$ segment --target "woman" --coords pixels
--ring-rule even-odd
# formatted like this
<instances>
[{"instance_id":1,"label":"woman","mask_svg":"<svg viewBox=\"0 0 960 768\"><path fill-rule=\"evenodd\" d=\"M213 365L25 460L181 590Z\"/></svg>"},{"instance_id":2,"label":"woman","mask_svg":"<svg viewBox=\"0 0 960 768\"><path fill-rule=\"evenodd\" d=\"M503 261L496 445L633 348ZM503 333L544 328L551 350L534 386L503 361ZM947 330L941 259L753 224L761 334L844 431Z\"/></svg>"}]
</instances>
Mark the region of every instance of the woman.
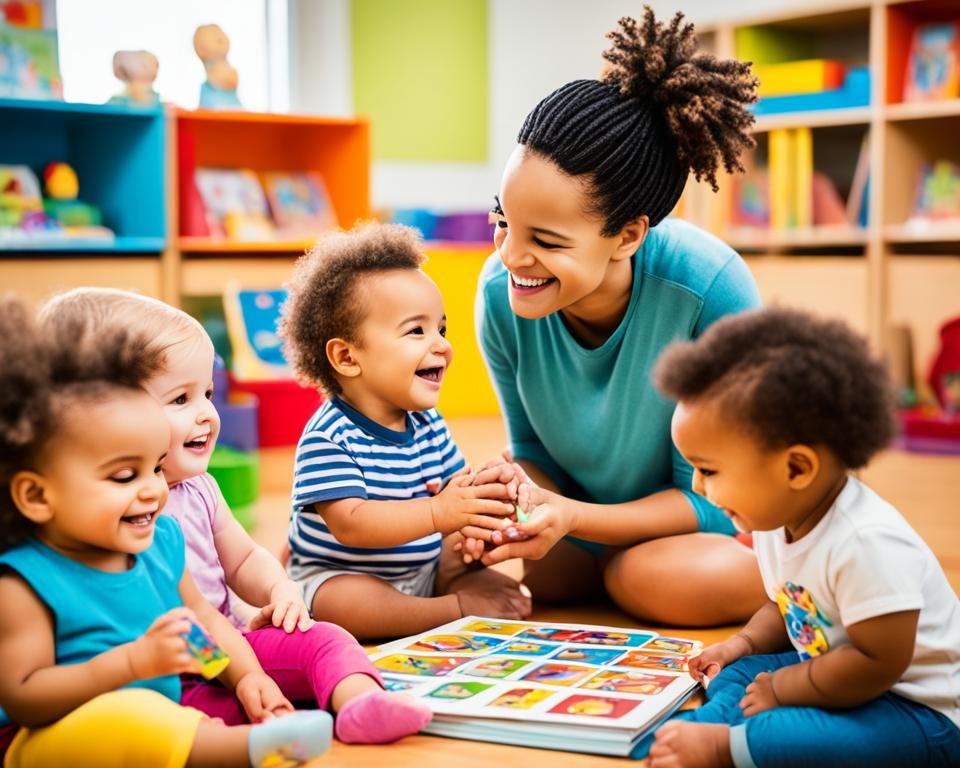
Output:
<instances>
[{"instance_id":1,"label":"woman","mask_svg":"<svg viewBox=\"0 0 960 768\"><path fill-rule=\"evenodd\" d=\"M690 490L693 470L674 449L669 430L674 405L656 393L648 376L660 351L672 341L695 337L719 317L759 305L758 293L746 265L730 248L696 227L665 218L675 206L690 172L715 186L718 167L740 171L739 152L752 144L748 104L755 100L756 83L746 64L697 53L694 29L678 13L669 25L657 21L648 7L640 24L626 17L612 34L604 79L573 81L544 98L527 117L505 171L494 211L496 248L481 276L477 302L477 332L508 428L512 455L537 485L526 500L537 512L521 529L533 537L501 545L483 555L486 565L513 557L528 558L524 580L539 600L582 599L604 588L620 607L642 620L679 625L709 625L746 620L765 599L752 552L733 538L734 527L724 513Z\"/></svg>"}]
</instances>

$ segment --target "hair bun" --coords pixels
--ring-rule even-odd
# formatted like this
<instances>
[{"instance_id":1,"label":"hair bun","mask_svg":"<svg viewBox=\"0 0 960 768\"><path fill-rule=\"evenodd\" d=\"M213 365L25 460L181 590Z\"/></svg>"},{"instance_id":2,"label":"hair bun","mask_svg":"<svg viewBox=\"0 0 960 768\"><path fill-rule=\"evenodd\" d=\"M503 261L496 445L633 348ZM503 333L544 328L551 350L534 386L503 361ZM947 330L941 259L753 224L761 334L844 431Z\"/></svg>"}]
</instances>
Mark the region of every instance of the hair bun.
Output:
<instances>
[{"instance_id":1,"label":"hair bun","mask_svg":"<svg viewBox=\"0 0 960 768\"><path fill-rule=\"evenodd\" d=\"M630 17L621 17L618 28L607 34L613 45L602 55L610 63L602 77L603 81L618 87L622 95L658 105L677 144L678 158L700 180L705 178L717 190L717 172L721 163L727 172L743 171L739 156L742 150L756 146L749 130L755 119L746 106L756 101L758 80L751 74L749 63L720 59L709 53L698 53L694 25L683 21L684 15L678 11L669 24L657 21L651 7L645 6L641 23Z\"/></svg>"}]
</instances>

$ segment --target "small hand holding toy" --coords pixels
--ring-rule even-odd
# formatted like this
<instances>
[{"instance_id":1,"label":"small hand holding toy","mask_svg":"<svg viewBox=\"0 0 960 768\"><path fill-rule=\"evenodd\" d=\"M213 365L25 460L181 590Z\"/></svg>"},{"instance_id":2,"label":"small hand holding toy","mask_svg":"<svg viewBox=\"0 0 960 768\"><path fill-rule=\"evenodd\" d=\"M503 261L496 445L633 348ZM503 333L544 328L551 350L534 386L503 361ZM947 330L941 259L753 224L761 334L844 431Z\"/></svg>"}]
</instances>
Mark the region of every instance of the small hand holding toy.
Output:
<instances>
[{"instance_id":1,"label":"small hand holding toy","mask_svg":"<svg viewBox=\"0 0 960 768\"><path fill-rule=\"evenodd\" d=\"M191 621L189 631L183 634L183 638L187 641L188 652L202 664L201 675L207 679L212 679L218 676L230 663L230 659L198 623Z\"/></svg>"}]
</instances>

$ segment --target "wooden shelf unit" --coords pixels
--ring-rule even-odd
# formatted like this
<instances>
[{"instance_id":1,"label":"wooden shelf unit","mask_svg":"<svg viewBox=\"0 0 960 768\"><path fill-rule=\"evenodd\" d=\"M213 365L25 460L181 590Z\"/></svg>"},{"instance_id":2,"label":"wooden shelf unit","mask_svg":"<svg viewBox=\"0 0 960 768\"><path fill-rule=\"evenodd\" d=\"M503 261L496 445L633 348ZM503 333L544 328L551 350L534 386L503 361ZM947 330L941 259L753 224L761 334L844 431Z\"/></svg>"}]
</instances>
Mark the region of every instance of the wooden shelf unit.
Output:
<instances>
[{"instance_id":1,"label":"wooden shelf unit","mask_svg":"<svg viewBox=\"0 0 960 768\"><path fill-rule=\"evenodd\" d=\"M117 234L113 240L0 241L0 285L38 300L57 290L87 284L132 288L178 305L183 295L220 294L227 279L271 286L287 278L294 258L313 244L307 239L248 242L180 235L181 191L191 181L195 167L248 168L257 171L313 171L323 176L340 226L349 227L357 220L369 218L370 139L367 119L151 108L0 99L0 163L29 165L38 175L47 163L58 160L71 163L80 177L80 198L101 208L105 223Z\"/></svg>"},{"instance_id":2,"label":"wooden shelf unit","mask_svg":"<svg viewBox=\"0 0 960 768\"><path fill-rule=\"evenodd\" d=\"M837 167L845 140L854 161L860 147L856 132L869 133L869 178L866 227L819 227L778 230L732 226L733 200L731 186L722 179L718 195L691 181L679 213L710 230L746 255L765 300L798 305L844 318L868 334L872 342L881 349L891 324L910 325L914 341L914 370L923 374L937 344L937 327L946 319L960 314L960 222L918 222L911 219L922 167L942 158L960 165L960 99L922 102L903 102L903 88L912 35L919 24L960 20L960 4L955 0L831 0L759 17L736 20L699 30L701 43L722 57L737 57L743 29L761 29L760 35L782 35L793 44L803 44L814 58L837 58L851 65L868 65L871 77L869 106L759 115L754 128L761 152L765 152L767 134L774 129L810 127L813 131L815 169L849 182L850 162L843 170Z\"/></svg>"}]
</instances>

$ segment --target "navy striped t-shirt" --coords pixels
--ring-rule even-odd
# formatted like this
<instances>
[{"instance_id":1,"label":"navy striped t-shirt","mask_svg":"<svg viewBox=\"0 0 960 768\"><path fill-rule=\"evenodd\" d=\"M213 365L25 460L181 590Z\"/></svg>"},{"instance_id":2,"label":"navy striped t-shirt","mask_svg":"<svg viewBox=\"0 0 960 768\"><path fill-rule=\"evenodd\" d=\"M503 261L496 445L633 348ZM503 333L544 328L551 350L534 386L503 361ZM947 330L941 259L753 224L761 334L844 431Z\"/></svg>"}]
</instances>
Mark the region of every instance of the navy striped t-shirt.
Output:
<instances>
[{"instance_id":1,"label":"navy striped t-shirt","mask_svg":"<svg viewBox=\"0 0 960 768\"><path fill-rule=\"evenodd\" d=\"M442 418L435 409L407 413L407 428L403 431L392 430L375 422L337 398L325 402L309 421L297 446L292 500L293 510L289 532L291 552L301 564L312 562L332 570L347 570L393 578L402 578L439 559L442 536L436 532L399 546L384 548L350 547L339 542L312 507L316 503L345 498L380 500L403 500L431 496L428 485L441 487L466 464Z\"/></svg>"}]
</instances>

